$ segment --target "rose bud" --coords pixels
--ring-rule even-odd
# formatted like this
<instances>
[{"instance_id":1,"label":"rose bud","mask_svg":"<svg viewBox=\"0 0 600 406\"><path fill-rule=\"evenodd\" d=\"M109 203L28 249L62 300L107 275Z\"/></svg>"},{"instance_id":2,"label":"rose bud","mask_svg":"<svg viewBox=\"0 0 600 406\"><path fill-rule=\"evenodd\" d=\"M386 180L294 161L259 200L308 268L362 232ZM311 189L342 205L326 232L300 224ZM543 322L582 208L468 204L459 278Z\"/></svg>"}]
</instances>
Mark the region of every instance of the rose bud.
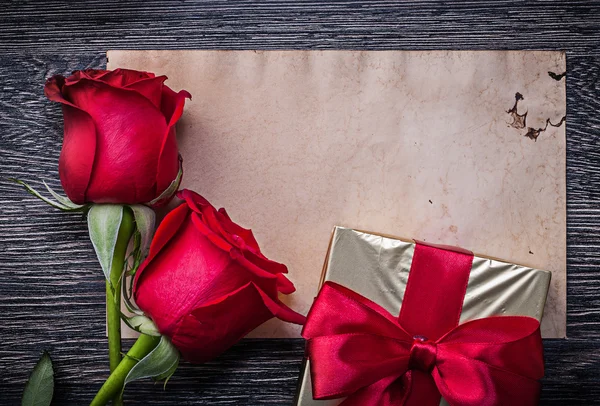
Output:
<instances>
[{"instance_id":1,"label":"rose bud","mask_svg":"<svg viewBox=\"0 0 600 406\"><path fill-rule=\"evenodd\" d=\"M90 203L119 203L124 204L147 203L161 195L177 177L179 170L178 148L175 136L175 124L182 115L185 98L192 98L187 91L175 92L162 83L168 78L145 72L122 69L112 71L100 70L75 71L70 77L55 76L48 80L45 87L45 94L50 100L62 103L64 120L64 139L59 161L59 173L62 185L68 197L77 204Z\"/></svg>"},{"instance_id":2,"label":"rose bud","mask_svg":"<svg viewBox=\"0 0 600 406\"><path fill-rule=\"evenodd\" d=\"M286 266L268 259L263 255L251 231L234 223L223 209L216 210L206 199L191 191L183 190L176 195L185 201L168 214L160 224L152 242L149 255L136 274L133 291L136 302L140 309L153 320L161 334L168 336L186 360L193 362L204 362L217 356L259 325L273 317L297 324L304 324L305 317L293 311L279 300L278 293L290 294L295 290L294 285L283 275L288 272Z\"/></svg>"}]
</instances>

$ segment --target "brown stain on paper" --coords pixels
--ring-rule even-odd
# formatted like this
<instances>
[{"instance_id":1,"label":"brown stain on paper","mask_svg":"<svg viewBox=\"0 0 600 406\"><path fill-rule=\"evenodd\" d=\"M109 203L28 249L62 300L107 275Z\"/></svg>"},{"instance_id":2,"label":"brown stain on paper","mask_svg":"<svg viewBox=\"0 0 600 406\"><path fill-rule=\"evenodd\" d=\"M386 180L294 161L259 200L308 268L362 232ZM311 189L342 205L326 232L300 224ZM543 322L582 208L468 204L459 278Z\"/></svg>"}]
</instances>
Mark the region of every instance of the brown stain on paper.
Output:
<instances>
[{"instance_id":1,"label":"brown stain on paper","mask_svg":"<svg viewBox=\"0 0 600 406\"><path fill-rule=\"evenodd\" d=\"M557 124L553 124L549 118L547 119L543 128L539 128L527 127L526 121L528 112L521 114L518 113L518 102L525 99L521 93L517 92L515 95L515 102L512 108L506 111L510 115L513 121L508 125L518 130L527 128L527 132L523 136L535 141L536 141L542 132L545 132L549 126L556 127L560 127L566 120L566 116L563 116ZM550 75L553 79L558 80L557 77L561 78L566 74L558 75L554 74L554 76ZM553 74L551 71L549 74Z\"/></svg>"}]
</instances>

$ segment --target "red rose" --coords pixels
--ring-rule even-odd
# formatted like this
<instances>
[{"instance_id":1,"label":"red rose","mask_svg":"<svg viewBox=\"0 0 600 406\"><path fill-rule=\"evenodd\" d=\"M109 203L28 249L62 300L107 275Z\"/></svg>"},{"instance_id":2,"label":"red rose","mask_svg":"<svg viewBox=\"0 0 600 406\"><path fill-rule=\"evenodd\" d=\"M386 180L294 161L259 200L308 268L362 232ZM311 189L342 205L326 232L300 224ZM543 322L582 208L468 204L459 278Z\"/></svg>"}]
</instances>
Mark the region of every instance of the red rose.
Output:
<instances>
[{"instance_id":1,"label":"red rose","mask_svg":"<svg viewBox=\"0 0 600 406\"><path fill-rule=\"evenodd\" d=\"M179 169L178 149L175 134L175 124L182 114L185 98L192 98L187 91L174 92L163 83L168 77L130 70L118 69L113 71L97 70L76 71L69 77L55 76L47 81L44 94L51 100L62 103L64 120L64 140L59 162L59 173L62 185L69 198L76 203L120 203L124 204L147 203L159 196L176 179Z\"/></svg>"},{"instance_id":2,"label":"red rose","mask_svg":"<svg viewBox=\"0 0 600 406\"><path fill-rule=\"evenodd\" d=\"M268 259L262 254L251 231L243 228L231 221L224 209L217 210L204 198L188 189L177 194L185 202L168 214L161 223L152 242L149 255L138 271L134 283L134 297L139 308L152 318L161 333L168 336L186 359L193 362L204 362L217 356L259 325L273 317L303 325L305 317L291 310L278 299L278 292L289 294L295 290L294 285L283 275L288 272L286 266Z\"/></svg>"}]
</instances>

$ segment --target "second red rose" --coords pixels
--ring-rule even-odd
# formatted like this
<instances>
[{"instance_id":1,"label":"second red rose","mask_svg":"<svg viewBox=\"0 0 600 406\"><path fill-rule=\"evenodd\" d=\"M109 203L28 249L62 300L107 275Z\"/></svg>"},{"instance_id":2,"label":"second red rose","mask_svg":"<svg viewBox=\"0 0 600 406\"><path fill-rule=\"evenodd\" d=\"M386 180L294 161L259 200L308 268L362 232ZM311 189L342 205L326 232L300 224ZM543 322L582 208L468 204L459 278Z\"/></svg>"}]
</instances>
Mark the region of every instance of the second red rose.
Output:
<instances>
[{"instance_id":1,"label":"second red rose","mask_svg":"<svg viewBox=\"0 0 600 406\"><path fill-rule=\"evenodd\" d=\"M290 294L296 289L284 275L287 271L285 265L267 259L262 253L251 231L243 228L231 221L224 209L217 210L203 197L187 189L177 193L184 203L169 213L160 224L151 246L149 256L137 273L134 285L134 297L138 306L154 321L161 333L171 338L172 342L189 362L203 362L214 358L262 323L274 317L293 323L304 324L305 317L293 311L279 300L278 293Z\"/></svg>"}]
</instances>

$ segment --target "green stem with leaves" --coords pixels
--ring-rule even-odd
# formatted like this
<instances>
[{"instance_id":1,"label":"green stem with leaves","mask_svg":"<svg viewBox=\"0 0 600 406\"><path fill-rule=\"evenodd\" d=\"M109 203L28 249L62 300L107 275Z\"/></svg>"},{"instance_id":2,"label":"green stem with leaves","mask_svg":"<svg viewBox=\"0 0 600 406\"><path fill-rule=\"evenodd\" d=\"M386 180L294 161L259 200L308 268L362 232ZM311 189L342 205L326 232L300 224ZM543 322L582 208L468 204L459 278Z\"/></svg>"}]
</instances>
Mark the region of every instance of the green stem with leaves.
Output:
<instances>
[{"instance_id":1,"label":"green stem with leaves","mask_svg":"<svg viewBox=\"0 0 600 406\"><path fill-rule=\"evenodd\" d=\"M122 359L121 350L121 286L127 251L128 244L134 230L134 220L132 211L127 207L123 207L123 213L115 247L113 257L110 276L110 282L106 280L106 299L109 354L110 372L115 371ZM113 406L121 406L123 401L119 392L113 402Z\"/></svg>"},{"instance_id":2,"label":"green stem with leaves","mask_svg":"<svg viewBox=\"0 0 600 406\"><path fill-rule=\"evenodd\" d=\"M120 397L123 390L124 383L127 376L131 370L138 362L152 351L160 341L160 337L142 334L134 344L116 368L105 382L90 404L90 406L101 406L105 405L116 396Z\"/></svg>"}]
</instances>

